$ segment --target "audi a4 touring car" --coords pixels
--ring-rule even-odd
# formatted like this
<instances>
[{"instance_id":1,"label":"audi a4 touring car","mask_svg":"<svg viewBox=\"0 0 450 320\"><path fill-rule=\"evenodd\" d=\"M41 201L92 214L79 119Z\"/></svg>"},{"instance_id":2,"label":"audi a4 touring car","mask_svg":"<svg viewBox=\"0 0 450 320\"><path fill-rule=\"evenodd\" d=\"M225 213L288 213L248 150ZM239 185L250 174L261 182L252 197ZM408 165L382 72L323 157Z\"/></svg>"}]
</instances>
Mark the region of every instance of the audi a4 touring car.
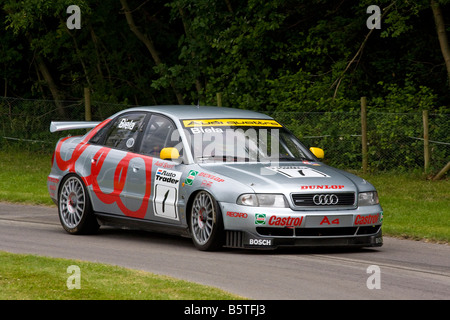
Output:
<instances>
[{"instance_id":1,"label":"audi a4 touring car","mask_svg":"<svg viewBox=\"0 0 450 320\"><path fill-rule=\"evenodd\" d=\"M321 162L324 151L319 148L307 149L292 133L271 117L257 112L229 108L193 106L158 106L154 107L139 107L123 110L100 122L51 122L51 132L84 128L92 129L83 136L70 136L59 140L53 154L51 171L46 182L50 196L57 205L61 225L70 234L95 233L101 225L122 226L171 233L191 237L195 246L201 250L214 250L222 247L272 249L281 246L381 246L383 213L375 187L360 177L331 167Z\"/></svg>"}]
</instances>

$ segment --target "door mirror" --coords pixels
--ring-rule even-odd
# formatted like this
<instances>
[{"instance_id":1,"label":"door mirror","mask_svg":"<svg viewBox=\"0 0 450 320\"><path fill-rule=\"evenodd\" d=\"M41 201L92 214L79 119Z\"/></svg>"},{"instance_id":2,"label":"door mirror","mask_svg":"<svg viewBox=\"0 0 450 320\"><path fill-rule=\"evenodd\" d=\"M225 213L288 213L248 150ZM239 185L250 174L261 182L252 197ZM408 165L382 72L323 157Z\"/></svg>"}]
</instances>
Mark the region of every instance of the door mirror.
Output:
<instances>
[{"instance_id":1,"label":"door mirror","mask_svg":"<svg viewBox=\"0 0 450 320\"><path fill-rule=\"evenodd\" d=\"M324 157L324 150L320 148L315 147L311 147L310 150L318 159L323 159Z\"/></svg>"},{"instance_id":2,"label":"door mirror","mask_svg":"<svg viewBox=\"0 0 450 320\"><path fill-rule=\"evenodd\" d=\"M160 158L163 159L168 159L172 160L177 159L180 157L179 151L176 148L170 147L166 148L163 148L160 153Z\"/></svg>"}]
</instances>

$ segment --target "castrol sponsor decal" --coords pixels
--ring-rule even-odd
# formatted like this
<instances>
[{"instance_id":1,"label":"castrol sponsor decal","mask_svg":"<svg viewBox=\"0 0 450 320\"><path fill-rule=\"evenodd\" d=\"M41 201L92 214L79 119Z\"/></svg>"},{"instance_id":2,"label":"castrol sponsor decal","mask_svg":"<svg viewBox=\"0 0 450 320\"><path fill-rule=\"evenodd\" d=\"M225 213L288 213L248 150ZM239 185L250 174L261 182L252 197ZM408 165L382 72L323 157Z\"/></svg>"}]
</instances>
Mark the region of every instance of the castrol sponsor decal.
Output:
<instances>
[{"instance_id":1,"label":"castrol sponsor decal","mask_svg":"<svg viewBox=\"0 0 450 320\"><path fill-rule=\"evenodd\" d=\"M271 215L269 219L267 219L265 214L255 214L255 224L260 225L278 226L283 227L298 227L302 225L303 220L303 216L300 217L284 216Z\"/></svg>"},{"instance_id":2,"label":"castrol sponsor decal","mask_svg":"<svg viewBox=\"0 0 450 320\"><path fill-rule=\"evenodd\" d=\"M268 225L273 226L295 227L300 227L303 221L303 216L299 217L290 217L292 216L285 217L271 216L268 221Z\"/></svg>"},{"instance_id":3,"label":"castrol sponsor decal","mask_svg":"<svg viewBox=\"0 0 450 320\"><path fill-rule=\"evenodd\" d=\"M357 215L355 218L354 224L357 225L368 225L377 223L379 220L380 215L378 212L377 214L361 215Z\"/></svg>"}]
</instances>

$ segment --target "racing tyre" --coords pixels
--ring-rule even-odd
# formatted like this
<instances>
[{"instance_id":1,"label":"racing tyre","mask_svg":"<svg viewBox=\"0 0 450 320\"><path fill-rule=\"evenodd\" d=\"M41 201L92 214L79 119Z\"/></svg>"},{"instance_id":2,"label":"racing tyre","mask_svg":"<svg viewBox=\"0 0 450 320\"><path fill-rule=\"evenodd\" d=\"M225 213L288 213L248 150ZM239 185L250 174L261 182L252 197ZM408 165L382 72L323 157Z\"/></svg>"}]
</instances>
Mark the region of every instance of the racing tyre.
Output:
<instances>
[{"instance_id":1,"label":"racing tyre","mask_svg":"<svg viewBox=\"0 0 450 320\"><path fill-rule=\"evenodd\" d=\"M219 249L223 244L224 235L222 215L218 205L214 198L208 193L204 191L200 191L194 198L191 209L190 222L189 224L192 238L195 246L200 250L205 251L210 251Z\"/></svg>"},{"instance_id":2,"label":"racing tyre","mask_svg":"<svg viewBox=\"0 0 450 320\"><path fill-rule=\"evenodd\" d=\"M99 225L94 215L87 190L84 184L78 176L74 175L70 175L63 180L58 197L58 211L61 224L66 231L71 234L90 234L94 233L99 229Z\"/></svg>"}]
</instances>

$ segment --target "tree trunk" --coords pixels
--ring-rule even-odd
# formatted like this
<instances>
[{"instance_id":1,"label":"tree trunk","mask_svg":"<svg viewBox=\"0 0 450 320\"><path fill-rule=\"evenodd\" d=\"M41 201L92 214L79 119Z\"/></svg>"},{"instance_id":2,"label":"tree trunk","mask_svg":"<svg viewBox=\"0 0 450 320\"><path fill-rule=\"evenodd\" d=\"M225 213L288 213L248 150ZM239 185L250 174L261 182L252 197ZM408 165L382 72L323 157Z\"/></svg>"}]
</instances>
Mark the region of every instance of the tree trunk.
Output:
<instances>
[{"instance_id":1,"label":"tree trunk","mask_svg":"<svg viewBox=\"0 0 450 320\"><path fill-rule=\"evenodd\" d=\"M55 103L58 115L63 118L66 118L66 114L62 104L61 101L61 96L59 90L56 85L43 59L37 54L36 54L35 58L39 70L48 85Z\"/></svg>"},{"instance_id":2,"label":"tree trunk","mask_svg":"<svg viewBox=\"0 0 450 320\"><path fill-rule=\"evenodd\" d=\"M151 55L154 61L157 66L163 64L154 45L152 40L145 34L141 32L135 24L130 10L126 0L120 0L123 7L126 19L131 31L136 35L136 37L144 43ZM172 80L169 81L175 93L177 100L179 104L184 104L184 101L181 95L176 88Z\"/></svg>"},{"instance_id":3,"label":"tree trunk","mask_svg":"<svg viewBox=\"0 0 450 320\"><path fill-rule=\"evenodd\" d=\"M441 9L438 2L434 0L431 0L430 3L433 12L434 20L436 25L436 29L440 45L441 50L445 63L447 71L448 80L448 84L450 87L450 49L445 27L444 19L442 13Z\"/></svg>"}]
</instances>

